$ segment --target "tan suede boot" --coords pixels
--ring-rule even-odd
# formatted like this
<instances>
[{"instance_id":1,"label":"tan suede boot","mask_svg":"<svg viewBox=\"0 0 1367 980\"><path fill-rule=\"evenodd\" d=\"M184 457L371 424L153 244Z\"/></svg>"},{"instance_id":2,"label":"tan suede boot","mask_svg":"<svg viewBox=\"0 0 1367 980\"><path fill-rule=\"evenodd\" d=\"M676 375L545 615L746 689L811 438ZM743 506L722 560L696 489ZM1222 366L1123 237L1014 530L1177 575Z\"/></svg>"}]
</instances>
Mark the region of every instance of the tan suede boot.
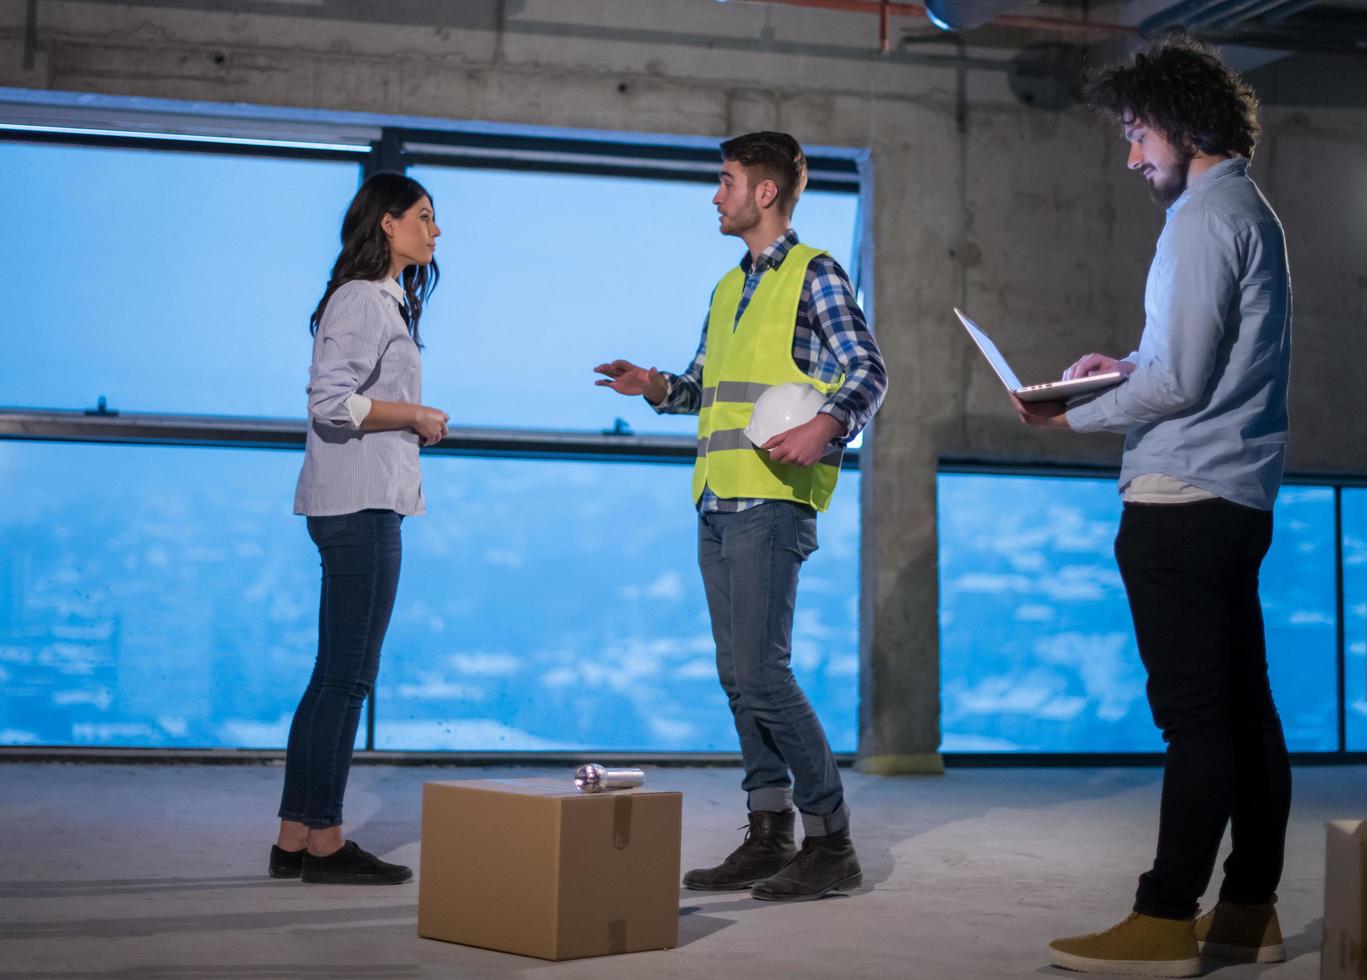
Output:
<instances>
[{"instance_id":1,"label":"tan suede boot","mask_svg":"<svg viewBox=\"0 0 1367 980\"><path fill-rule=\"evenodd\" d=\"M1202 972L1199 951L1191 919L1181 920L1166 919L1132 913L1128 918L1104 932L1055 940L1050 945L1052 965L1080 972L1141 976L1176 977L1195 977Z\"/></svg>"},{"instance_id":2,"label":"tan suede boot","mask_svg":"<svg viewBox=\"0 0 1367 980\"><path fill-rule=\"evenodd\" d=\"M1275 963L1285 961L1286 954L1275 906L1271 904L1243 905L1220 901L1215 908L1198 918L1195 924L1195 933L1202 954L1240 962Z\"/></svg>"}]
</instances>

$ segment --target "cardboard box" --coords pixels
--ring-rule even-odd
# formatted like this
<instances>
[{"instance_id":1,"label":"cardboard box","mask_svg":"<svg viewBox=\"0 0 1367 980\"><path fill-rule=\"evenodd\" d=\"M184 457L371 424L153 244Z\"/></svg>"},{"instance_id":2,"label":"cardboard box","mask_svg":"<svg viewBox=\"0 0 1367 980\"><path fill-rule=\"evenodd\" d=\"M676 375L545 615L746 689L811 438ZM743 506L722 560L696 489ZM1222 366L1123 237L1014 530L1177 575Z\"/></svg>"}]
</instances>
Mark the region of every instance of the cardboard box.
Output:
<instances>
[{"instance_id":1,"label":"cardboard box","mask_svg":"<svg viewBox=\"0 0 1367 980\"><path fill-rule=\"evenodd\" d=\"M1337 820L1327 822L1325 893L1321 971L1321 980L1367 980L1367 895L1363 892L1367 881L1367 820Z\"/></svg>"},{"instance_id":2,"label":"cardboard box","mask_svg":"<svg viewBox=\"0 0 1367 980\"><path fill-rule=\"evenodd\" d=\"M418 934L424 937L554 960L670 948L678 943L682 794L639 789L590 794L578 792L570 780L488 779L425 783L423 798Z\"/></svg>"}]
</instances>

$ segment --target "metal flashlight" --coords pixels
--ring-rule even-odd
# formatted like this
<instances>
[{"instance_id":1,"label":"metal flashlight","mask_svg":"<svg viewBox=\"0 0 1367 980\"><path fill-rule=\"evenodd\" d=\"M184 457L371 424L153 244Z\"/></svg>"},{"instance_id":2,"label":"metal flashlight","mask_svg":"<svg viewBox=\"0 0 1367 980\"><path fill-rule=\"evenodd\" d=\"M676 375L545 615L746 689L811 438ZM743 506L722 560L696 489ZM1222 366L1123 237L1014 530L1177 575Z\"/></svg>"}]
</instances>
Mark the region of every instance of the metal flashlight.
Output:
<instances>
[{"instance_id":1,"label":"metal flashlight","mask_svg":"<svg viewBox=\"0 0 1367 980\"><path fill-rule=\"evenodd\" d=\"M578 767L574 779L576 787L583 792L596 793L608 790L634 788L644 784L645 772L639 768L606 768L597 764L586 764Z\"/></svg>"}]
</instances>

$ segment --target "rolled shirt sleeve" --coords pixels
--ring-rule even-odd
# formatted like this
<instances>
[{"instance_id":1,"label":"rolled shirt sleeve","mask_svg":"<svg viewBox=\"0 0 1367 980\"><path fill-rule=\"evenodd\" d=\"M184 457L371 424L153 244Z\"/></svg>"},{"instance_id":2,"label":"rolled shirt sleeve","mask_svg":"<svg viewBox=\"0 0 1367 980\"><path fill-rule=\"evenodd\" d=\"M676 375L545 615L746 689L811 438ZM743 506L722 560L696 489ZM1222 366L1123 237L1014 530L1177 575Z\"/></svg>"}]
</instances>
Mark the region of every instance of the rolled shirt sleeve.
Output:
<instances>
[{"instance_id":1,"label":"rolled shirt sleeve","mask_svg":"<svg viewBox=\"0 0 1367 980\"><path fill-rule=\"evenodd\" d=\"M344 285L329 301L315 341L315 351L308 387L308 410L311 418L321 423L341 428L358 429L371 408L370 400L359 393L375 372L388 335L384 329L376 329L376 323L384 324L383 296L358 290L347 290Z\"/></svg>"},{"instance_id":2,"label":"rolled shirt sleeve","mask_svg":"<svg viewBox=\"0 0 1367 980\"><path fill-rule=\"evenodd\" d=\"M661 372L667 384L666 398L658 405L646 401L657 414L696 414L700 411L702 400L702 379L706 353L708 318L705 318L700 342L693 359L689 366L683 373L677 374Z\"/></svg>"},{"instance_id":3,"label":"rolled shirt sleeve","mask_svg":"<svg viewBox=\"0 0 1367 980\"><path fill-rule=\"evenodd\" d=\"M809 294L808 317L813 330L836 361L844 378L841 387L830 395L820 412L831 416L843 427L843 434L833 441L839 445L847 444L864 428L881 405L886 393L888 381L885 364L880 349L869 328L848 276L835 260L824 256L814 261L808 275Z\"/></svg>"},{"instance_id":4,"label":"rolled shirt sleeve","mask_svg":"<svg viewBox=\"0 0 1367 980\"><path fill-rule=\"evenodd\" d=\"M363 395L354 393L347 398L345 405L353 425L357 429L361 428L365 419L369 414L372 407L372 400Z\"/></svg>"}]
</instances>

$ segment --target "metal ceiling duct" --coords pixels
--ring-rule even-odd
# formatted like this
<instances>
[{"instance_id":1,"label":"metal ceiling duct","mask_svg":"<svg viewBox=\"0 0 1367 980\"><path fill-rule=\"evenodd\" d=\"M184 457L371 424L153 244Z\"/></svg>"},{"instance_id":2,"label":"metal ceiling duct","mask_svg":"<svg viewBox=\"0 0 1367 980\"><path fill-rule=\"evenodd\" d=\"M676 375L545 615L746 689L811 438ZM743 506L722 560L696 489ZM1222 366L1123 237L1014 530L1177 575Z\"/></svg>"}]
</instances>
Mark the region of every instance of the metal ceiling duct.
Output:
<instances>
[{"instance_id":1,"label":"metal ceiling duct","mask_svg":"<svg viewBox=\"0 0 1367 980\"><path fill-rule=\"evenodd\" d=\"M1140 25L1140 35L1151 37L1174 28L1195 32L1216 27L1227 31L1259 16L1266 22L1279 22L1294 13L1315 5L1316 0L1225 0L1186 0L1166 7L1147 17Z\"/></svg>"},{"instance_id":2,"label":"metal ceiling duct","mask_svg":"<svg viewBox=\"0 0 1367 980\"><path fill-rule=\"evenodd\" d=\"M927 16L941 29L959 31L980 27L999 15L1022 5L1021 0L930 0L925 4Z\"/></svg>"}]
</instances>

